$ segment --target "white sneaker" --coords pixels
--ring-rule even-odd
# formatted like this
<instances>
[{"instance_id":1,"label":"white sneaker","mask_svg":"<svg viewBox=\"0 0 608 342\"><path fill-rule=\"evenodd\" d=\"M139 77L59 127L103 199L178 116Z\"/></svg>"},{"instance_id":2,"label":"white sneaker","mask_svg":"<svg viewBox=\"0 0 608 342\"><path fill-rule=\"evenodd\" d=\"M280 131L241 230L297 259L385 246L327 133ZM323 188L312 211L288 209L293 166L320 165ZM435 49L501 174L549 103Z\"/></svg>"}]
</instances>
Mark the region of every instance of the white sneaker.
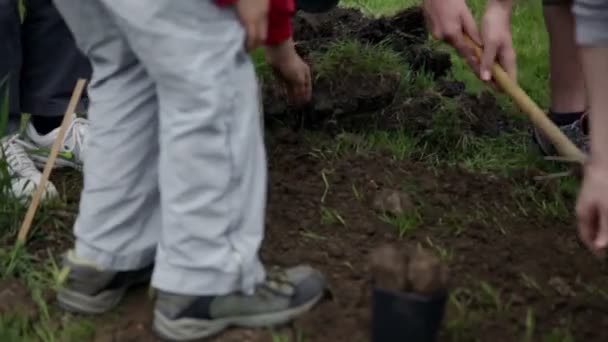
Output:
<instances>
[{"instance_id":1,"label":"white sneaker","mask_svg":"<svg viewBox=\"0 0 608 342\"><path fill-rule=\"evenodd\" d=\"M89 122L87 119L74 116L67 130L54 166L55 168L62 167L70 167L81 170L86 149L85 147L88 134ZM40 167L44 167L48 159L55 140L59 133L59 127L44 135L40 135L31 123L28 123L25 132L23 143L32 160Z\"/></svg>"},{"instance_id":2,"label":"white sneaker","mask_svg":"<svg viewBox=\"0 0 608 342\"><path fill-rule=\"evenodd\" d=\"M24 203L28 201L32 196L41 180L42 176L41 172L37 169L34 163L24 149L18 134L3 138L0 142L0 154L3 164L7 166L8 175L10 178L11 189L13 195ZM43 195L44 200L57 197L58 193L54 185L49 181L46 185Z\"/></svg>"}]
</instances>

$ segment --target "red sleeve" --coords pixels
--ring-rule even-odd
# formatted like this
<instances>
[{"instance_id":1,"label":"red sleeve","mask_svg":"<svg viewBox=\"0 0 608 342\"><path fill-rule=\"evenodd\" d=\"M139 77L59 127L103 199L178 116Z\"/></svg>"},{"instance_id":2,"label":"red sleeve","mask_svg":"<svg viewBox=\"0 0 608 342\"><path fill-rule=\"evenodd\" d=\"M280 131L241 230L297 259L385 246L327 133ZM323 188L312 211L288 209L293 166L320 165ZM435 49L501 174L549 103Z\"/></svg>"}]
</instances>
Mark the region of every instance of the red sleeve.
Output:
<instances>
[{"instance_id":1,"label":"red sleeve","mask_svg":"<svg viewBox=\"0 0 608 342\"><path fill-rule=\"evenodd\" d=\"M266 42L267 45L275 45L280 43L292 36L292 16L295 11L295 0L270 0L269 21L268 34ZM217 5L222 6L228 6L233 4L239 0L214 0Z\"/></svg>"},{"instance_id":2,"label":"red sleeve","mask_svg":"<svg viewBox=\"0 0 608 342\"><path fill-rule=\"evenodd\" d=\"M222 6L226 6L231 5L238 1L239 0L214 0L217 5Z\"/></svg>"},{"instance_id":3,"label":"red sleeve","mask_svg":"<svg viewBox=\"0 0 608 342\"><path fill-rule=\"evenodd\" d=\"M295 11L295 0L270 0L269 24L268 31L268 35L266 43L268 45L275 45L280 43L291 37L293 28L292 27L292 16Z\"/></svg>"}]
</instances>

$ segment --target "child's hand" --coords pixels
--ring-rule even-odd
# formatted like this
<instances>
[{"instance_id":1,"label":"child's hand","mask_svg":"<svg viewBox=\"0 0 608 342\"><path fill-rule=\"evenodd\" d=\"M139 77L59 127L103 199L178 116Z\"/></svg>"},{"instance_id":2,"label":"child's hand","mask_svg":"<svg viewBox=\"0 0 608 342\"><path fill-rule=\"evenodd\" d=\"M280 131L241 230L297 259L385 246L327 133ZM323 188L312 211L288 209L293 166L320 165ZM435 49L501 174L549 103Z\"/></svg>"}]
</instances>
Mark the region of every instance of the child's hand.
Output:
<instances>
[{"instance_id":1,"label":"child's hand","mask_svg":"<svg viewBox=\"0 0 608 342\"><path fill-rule=\"evenodd\" d=\"M311 72L309 67L296 52L293 40L291 38L280 44L275 46L268 46L266 50L266 56L268 63L272 66L280 80L284 82L290 100L296 103L301 104L310 101L312 94Z\"/></svg>"},{"instance_id":2,"label":"child's hand","mask_svg":"<svg viewBox=\"0 0 608 342\"><path fill-rule=\"evenodd\" d=\"M578 228L580 237L583 242L595 255L599 256L603 255L608 244L608 167L605 163L604 165L591 165L587 166L581 191L579 195L576 211L578 220Z\"/></svg>"},{"instance_id":3,"label":"child's hand","mask_svg":"<svg viewBox=\"0 0 608 342\"><path fill-rule=\"evenodd\" d=\"M246 31L246 47L249 52L263 45L267 38L268 22L268 16L270 4L270 0L238 0L236 4L236 12L242 24Z\"/></svg>"}]
</instances>

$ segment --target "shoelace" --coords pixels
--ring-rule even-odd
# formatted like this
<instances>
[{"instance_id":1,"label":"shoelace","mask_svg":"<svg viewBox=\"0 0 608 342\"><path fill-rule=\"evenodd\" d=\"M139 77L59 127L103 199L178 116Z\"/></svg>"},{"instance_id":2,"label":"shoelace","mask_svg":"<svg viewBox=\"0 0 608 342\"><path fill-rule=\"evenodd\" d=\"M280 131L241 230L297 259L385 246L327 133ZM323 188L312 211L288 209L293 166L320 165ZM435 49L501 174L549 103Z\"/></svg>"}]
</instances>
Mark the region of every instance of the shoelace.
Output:
<instances>
[{"instance_id":1,"label":"shoelace","mask_svg":"<svg viewBox=\"0 0 608 342\"><path fill-rule=\"evenodd\" d=\"M89 124L87 119L77 117L72 120L66 132L66 136L64 140L63 149L68 152L77 152L80 156L84 155L84 153Z\"/></svg>"},{"instance_id":2,"label":"shoelace","mask_svg":"<svg viewBox=\"0 0 608 342\"><path fill-rule=\"evenodd\" d=\"M6 162L9 165L12 172L26 177L34 174L38 171L35 166L35 165L25 150L18 141L19 136L15 135L2 143L2 147Z\"/></svg>"}]
</instances>

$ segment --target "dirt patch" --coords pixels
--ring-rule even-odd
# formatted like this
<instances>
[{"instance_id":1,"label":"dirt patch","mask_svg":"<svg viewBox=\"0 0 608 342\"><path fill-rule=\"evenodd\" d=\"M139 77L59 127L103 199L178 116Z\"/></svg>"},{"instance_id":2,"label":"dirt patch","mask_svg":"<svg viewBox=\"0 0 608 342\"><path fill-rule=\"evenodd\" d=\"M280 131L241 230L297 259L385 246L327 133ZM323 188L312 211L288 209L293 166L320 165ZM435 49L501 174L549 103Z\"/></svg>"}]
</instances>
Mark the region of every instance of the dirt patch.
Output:
<instances>
[{"instance_id":1,"label":"dirt patch","mask_svg":"<svg viewBox=\"0 0 608 342\"><path fill-rule=\"evenodd\" d=\"M467 334L485 341L505 340L505 336L522 336L528 307L533 307L538 332L548 332L562 321L569 321L570 329L575 336L587 341L602 341L608 334L593 327L608 320L608 302L589 300L595 296L584 284L608 285L605 267L596 261L578 244L570 221L542 220L534 216L519 216L511 181L488 176L475 175L459 169L430 170L421 164L395 161L383 156L353 156L333 162L324 162L305 154L306 148L291 144L276 147L272 156L272 194L269 212L267 236L263 252L266 262L288 265L307 261L321 268L328 276L333 286L334 299L321 305L311 314L295 323L295 327L307 333L310 341L365 341L369 322L369 267L367 261L370 251L387 242L403 244L431 242L433 246L439 246L452 256L450 271L455 288L463 287L469 291L459 292L460 299L471 312L480 312L492 318L478 320L456 331L444 331L443 340L449 340L458 334ZM411 189L422 214L422 221L402 240L398 238L397 229L381 220L365 198L372 198L382 188ZM498 290L502 307L493 308L480 286L482 279ZM549 282L556 275L565 281L579 295L564 297ZM455 323L465 314L452 307L448 319ZM344 220L329 221L323 217L329 209ZM540 288L526 285L524 278L534 278ZM320 175L325 170L330 189L325 188ZM357 201L353 188L364 198ZM477 215L476 210L485 212L483 218ZM325 203L320 203L325 192Z\"/></svg>"},{"instance_id":2,"label":"dirt patch","mask_svg":"<svg viewBox=\"0 0 608 342\"><path fill-rule=\"evenodd\" d=\"M534 211L536 204L513 195L513 183L522 179L502 179L494 176L473 174L458 168L430 168L417 162L399 161L381 154L353 154L339 159L314 157L315 146L309 145L294 132L284 130L270 148L270 193L266 234L261 254L265 264L289 266L306 262L322 270L330 282L332 296L306 315L279 331L296 337L304 335L309 342L342 341L369 341L371 272L369 261L370 253L379 246L391 244L405 248L419 244L432 250L449 264L452 301L449 305L440 341L519 341L526 331L526 318L533 313L536 341L559 327L569 330L578 341L606 341L608 332L596 328L608 323L608 298L604 289L608 286L608 273L605 265L597 261L578 243L571 218L566 220L545 217ZM143 289L129 297L119 311L101 319L97 325L96 341L154 341L149 329L152 304ZM405 192L409 195L403 212L418 212L420 218L410 222L403 234L398 222L390 223L379 214L373 200L386 189ZM272 336L269 331L249 330L230 330L213 341L237 341L272 342Z\"/></svg>"}]
</instances>

